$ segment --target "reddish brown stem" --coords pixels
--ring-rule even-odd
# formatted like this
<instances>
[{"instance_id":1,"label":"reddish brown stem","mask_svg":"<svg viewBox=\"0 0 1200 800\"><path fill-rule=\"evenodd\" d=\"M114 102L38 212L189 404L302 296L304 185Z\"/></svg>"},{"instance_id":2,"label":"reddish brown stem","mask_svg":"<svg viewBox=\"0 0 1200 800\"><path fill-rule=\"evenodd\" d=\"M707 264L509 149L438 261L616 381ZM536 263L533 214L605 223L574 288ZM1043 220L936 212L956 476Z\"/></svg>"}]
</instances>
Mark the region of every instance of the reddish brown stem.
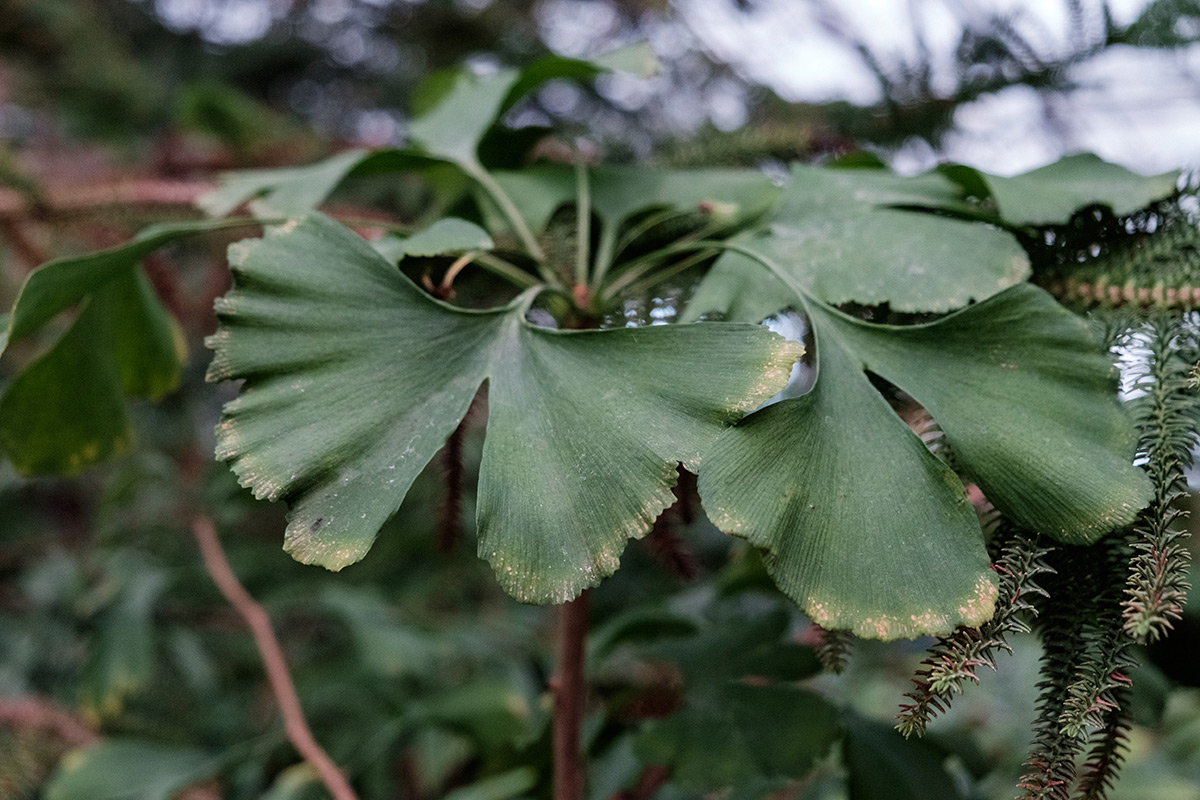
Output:
<instances>
[{"instance_id":1,"label":"reddish brown stem","mask_svg":"<svg viewBox=\"0 0 1200 800\"><path fill-rule=\"evenodd\" d=\"M19 698L10 698L0 697L0 724L22 729L34 728L47 731L61 741L73 746L84 746L99 741L99 735L94 731L67 711L46 700L31 697Z\"/></svg>"},{"instance_id":2,"label":"reddish brown stem","mask_svg":"<svg viewBox=\"0 0 1200 800\"><path fill-rule=\"evenodd\" d=\"M446 444L442 452L442 462L445 481L445 496L440 511L438 527L438 547L442 553L452 553L456 547L461 534L462 522L463 483L463 442L466 419L464 418L447 440Z\"/></svg>"},{"instance_id":3,"label":"reddish brown stem","mask_svg":"<svg viewBox=\"0 0 1200 800\"><path fill-rule=\"evenodd\" d=\"M644 768L634 786L628 790L623 790L612 796L609 800L649 800L666 782L670 775L669 769L660 765L651 765Z\"/></svg>"},{"instance_id":4,"label":"reddish brown stem","mask_svg":"<svg viewBox=\"0 0 1200 800\"><path fill-rule=\"evenodd\" d=\"M586 690L584 670L584 652L588 623L588 592L584 591L578 598L563 605L560 611L560 658L558 671L552 680L554 696L553 745L554 777L554 800L583 800L583 767L581 749L581 729L586 700Z\"/></svg>"},{"instance_id":5,"label":"reddish brown stem","mask_svg":"<svg viewBox=\"0 0 1200 800\"><path fill-rule=\"evenodd\" d=\"M315 739L306 720L281 648L265 609L250 596L230 568L212 522L207 517L197 517L193 522L192 529L208 571L221 593L243 618L250 629L264 664L270 686L284 722L285 733L302 758L314 767L334 800L357 800L357 796L341 771Z\"/></svg>"}]
</instances>

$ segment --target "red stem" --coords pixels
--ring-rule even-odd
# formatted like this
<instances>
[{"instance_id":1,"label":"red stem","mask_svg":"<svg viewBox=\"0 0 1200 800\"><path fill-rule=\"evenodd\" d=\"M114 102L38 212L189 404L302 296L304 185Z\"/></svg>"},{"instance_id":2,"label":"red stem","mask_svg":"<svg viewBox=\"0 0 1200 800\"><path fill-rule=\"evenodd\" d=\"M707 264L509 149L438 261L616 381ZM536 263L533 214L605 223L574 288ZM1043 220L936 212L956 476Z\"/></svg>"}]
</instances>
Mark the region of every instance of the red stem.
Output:
<instances>
[{"instance_id":1,"label":"red stem","mask_svg":"<svg viewBox=\"0 0 1200 800\"><path fill-rule=\"evenodd\" d=\"M265 609L252 598L236 577L229 565L211 520L205 517L198 517L193 520L192 530L203 556L205 565L221 593L246 621L264 663L271 689L283 718L286 735L301 756L316 769L333 800L357 800L357 796L342 772L315 739L306 720L281 648Z\"/></svg>"},{"instance_id":2,"label":"red stem","mask_svg":"<svg viewBox=\"0 0 1200 800\"><path fill-rule=\"evenodd\" d=\"M554 693L553 746L554 774L554 800L583 800L583 768L581 754L581 730L586 698L584 667L584 649L588 625L588 592L584 591L578 598L563 605L560 612L560 661L558 671L551 683Z\"/></svg>"}]
</instances>

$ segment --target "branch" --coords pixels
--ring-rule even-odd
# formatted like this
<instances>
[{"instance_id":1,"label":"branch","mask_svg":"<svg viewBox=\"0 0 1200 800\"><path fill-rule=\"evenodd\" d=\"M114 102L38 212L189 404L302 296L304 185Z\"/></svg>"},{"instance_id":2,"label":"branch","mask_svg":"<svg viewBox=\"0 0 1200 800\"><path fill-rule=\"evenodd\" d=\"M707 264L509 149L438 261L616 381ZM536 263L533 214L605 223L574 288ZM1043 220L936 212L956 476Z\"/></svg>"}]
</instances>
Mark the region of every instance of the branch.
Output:
<instances>
[{"instance_id":1,"label":"branch","mask_svg":"<svg viewBox=\"0 0 1200 800\"><path fill-rule=\"evenodd\" d=\"M342 772L316 741L305 718L281 648L265 609L252 598L239 581L229 565L211 520L205 516L193 519L192 529L207 569L221 593L247 622L263 661L271 688L282 715L287 736L300 755L315 768L334 800L358 800L356 795Z\"/></svg>"},{"instance_id":2,"label":"branch","mask_svg":"<svg viewBox=\"0 0 1200 800\"><path fill-rule=\"evenodd\" d=\"M101 740L97 733L67 711L46 700L30 697L13 698L9 697L0 697L0 724L20 729L39 729L47 731L66 744L77 747L92 744Z\"/></svg>"},{"instance_id":3,"label":"branch","mask_svg":"<svg viewBox=\"0 0 1200 800\"><path fill-rule=\"evenodd\" d=\"M0 219L6 220L14 218L48 220L64 219L114 208L154 210L168 208L194 208L195 199L214 188L214 184L204 181L185 181L144 178L89 185L52 186L43 188L34 196L16 190L0 188Z\"/></svg>"},{"instance_id":4,"label":"branch","mask_svg":"<svg viewBox=\"0 0 1200 800\"><path fill-rule=\"evenodd\" d=\"M553 729L554 800L583 800L583 769L581 761L581 727L586 697L586 688L584 678L584 649L588 620L588 592L584 591L580 596L562 606L560 614L560 661L558 671L551 681L554 696Z\"/></svg>"}]
</instances>

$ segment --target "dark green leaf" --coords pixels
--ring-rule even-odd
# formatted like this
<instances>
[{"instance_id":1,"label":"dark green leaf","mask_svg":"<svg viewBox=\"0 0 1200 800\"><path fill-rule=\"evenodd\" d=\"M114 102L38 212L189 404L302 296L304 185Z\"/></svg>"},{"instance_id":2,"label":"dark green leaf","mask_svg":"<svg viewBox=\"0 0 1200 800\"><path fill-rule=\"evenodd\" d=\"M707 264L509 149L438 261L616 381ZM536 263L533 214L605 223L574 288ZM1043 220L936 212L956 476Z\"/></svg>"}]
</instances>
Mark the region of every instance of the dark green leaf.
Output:
<instances>
[{"instance_id":1,"label":"dark green leaf","mask_svg":"<svg viewBox=\"0 0 1200 800\"><path fill-rule=\"evenodd\" d=\"M686 692L684 707L673 716L648 726L636 741L636 751L644 763L666 765L671 769L673 781L687 788L699 791L742 785L757 779L781 777L798 778L807 773L815 761L827 753L840 734L837 712L827 701L804 689L789 685L753 685L731 680L724 684Z\"/></svg>"},{"instance_id":2,"label":"dark green leaf","mask_svg":"<svg viewBox=\"0 0 1200 800\"><path fill-rule=\"evenodd\" d=\"M455 218L443 218L426 228L408 237L387 236L372 243L377 252L394 263L407 256L432 256L478 249L485 250L493 248L494 244L487 232L473 223Z\"/></svg>"},{"instance_id":3,"label":"dark green leaf","mask_svg":"<svg viewBox=\"0 0 1200 800\"><path fill-rule=\"evenodd\" d=\"M814 315L814 324L833 326L864 366L907 391L931 413L945 432L961 468L1007 516L1021 526L1072 544L1089 544L1114 529L1128 525L1152 497L1145 472L1132 466L1135 444L1133 429L1116 399L1116 378L1085 322L1056 304L1046 293L1026 283L930 325L902 327L873 326L822 310Z\"/></svg>"},{"instance_id":4,"label":"dark green leaf","mask_svg":"<svg viewBox=\"0 0 1200 800\"><path fill-rule=\"evenodd\" d=\"M247 225L245 221L206 220L148 227L126 244L107 250L83 256L52 261L33 271L23 284L8 321L6 344L16 341L28 335L57 315L95 292L106 283L134 269L145 256L166 244L191 234Z\"/></svg>"},{"instance_id":5,"label":"dark green leaf","mask_svg":"<svg viewBox=\"0 0 1200 800\"><path fill-rule=\"evenodd\" d=\"M436 639L418 629L399 623L393 616L392 608L379 596L368 590L336 585L325 591L322 597L323 602L343 619L349 628L360 658L366 668L390 681L402 676L426 674L433 671L438 651Z\"/></svg>"},{"instance_id":6,"label":"dark green leaf","mask_svg":"<svg viewBox=\"0 0 1200 800\"><path fill-rule=\"evenodd\" d=\"M126 699L149 682L154 672L154 609L166 583L165 575L160 571L144 567L129 574L119 594L102 615L88 650L88 658L80 684L81 703L88 716L94 719L110 718L120 713Z\"/></svg>"},{"instance_id":7,"label":"dark green leaf","mask_svg":"<svg viewBox=\"0 0 1200 800\"><path fill-rule=\"evenodd\" d=\"M552 603L567 599L614 571L627 538L644 535L658 512L672 503L676 461L693 468L719 431L780 388L799 349L755 326L670 326L640 330L562 331L534 327L523 318L536 289L504 308L483 312L460 310L429 298L355 235L331 221L315 216L230 249L236 287L218 306L223 325L210 342L215 351L211 379L245 378L242 396L228 405L218 433L218 454L258 496L291 502L286 548L299 560L338 569L361 558L414 479L460 421L481 382L489 381L489 419L480 477L478 520L480 553L491 562L502 585L521 600ZM703 352L703 360L680 358Z\"/></svg>"},{"instance_id":8,"label":"dark green leaf","mask_svg":"<svg viewBox=\"0 0 1200 800\"><path fill-rule=\"evenodd\" d=\"M159 304L142 272L126 266L99 285L71 327L49 351L17 375L0 395L0 445L18 471L27 474L71 474L126 449L134 437L121 394L139 395L157 399L178 385L184 352L182 337L173 319ZM26 320L35 320L53 308L53 304L31 302Z\"/></svg>"},{"instance_id":9,"label":"dark green leaf","mask_svg":"<svg viewBox=\"0 0 1200 800\"><path fill-rule=\"evenodd\" d=\"M816 760L826 753L840 734L836 710L823 699L794 685L779 682L809 677L821 669L811 648L801 647L787 640L791 616L780 608L749 619L742 613L707 626L695 637L653 645L648 651L677 665L683 677L683 706L671 717L649 724L635 739L635 750L644 763L670 767L673 781L694 791L739 786L774 778L795 778L804 775ZM723 608L718 606L713 611L718 617Z\"/></svg>"},{"instance_id":10,"label":"dark green leaf","mask_svg":"<svg viewBox=\"0 0 1200 800\"><path fill-rule=\"evenodd\" d=\"M796 166L766 232L745 242L747 247L775 261L799 287L826 303L888 304L892 310L911 312L947 311L990 296L1025 279L1030 271L1029 261L1017 241L1005 231L977 222L895 207L920 206L965 211L961 189L937 173L907 179L874 170L834 170ZM689 303L688 320L710 311L720 311L730 319L756 321L795 302L794 293L784 288L773 275L734 252L720 258Z\"/></svg>"},{"instance_id":11,"label":"dark green leaf","mask_svg":"<svg viewBox=\"0 0 1200 800\"><path fill-rule=\"evenodd\" d=\"M485 751L499 748L518 740L532 716L532 711L520 689L510 684L492 680L481 680L459 687L442 691L425 698L413 710L420 717L472 735Z\"/></svg>"},{"instance_id":12,"label":"dark green leaf","mask_svg":"<svg viewBox=\"0 0 1200 800\"><path fill-rule=\"evenodd\" d=\"M457 789L445 795L444 800L509 800L531 790L537 783L537 772L531 768L519 768L477 782L471 785Z\"/></svg>"},{"instance_id":13,"label":"dark green leaf","mask_svg":"<svg viewBox=\"0 0 1200 800\"><path fill-rule=\"evenodd\" d=\"M1017 225L1040 225L1066 222L1076 210L1091 205L1106 205L1117 215L1129 214L1175 192L1180 172L1175 171L1152 176L1138 175L1091 154L1078 154L1038 169L1011 178L980 173L1005 220Z\"/></svg>"},{"instance_id":14,"label":"dark green leaf","mask_svg":"<svg viewBox=\"0 0 1200 800\"><path fill-rule=\"evenodd\" d=\"M945 769L945 753L925 740L904 738L888 724L873 721L851 713L845 717L846 733L844 748L850 800L926 800L931 797L940 800L957 800L963 796L955 782Z\"/></svg>"},{"instance_id":15,"label":"dark green leaf","mask_svg":"<svg viewBox=\"0 0 1200 800\"><path fill-rule=\"evenodd\" d=\"M110 739L99 744L68 754L45 789L46 800L170 800L180 790L213 774L219 766L217 760L202 750L128 739Z\"/></svg>"}]
</instances>

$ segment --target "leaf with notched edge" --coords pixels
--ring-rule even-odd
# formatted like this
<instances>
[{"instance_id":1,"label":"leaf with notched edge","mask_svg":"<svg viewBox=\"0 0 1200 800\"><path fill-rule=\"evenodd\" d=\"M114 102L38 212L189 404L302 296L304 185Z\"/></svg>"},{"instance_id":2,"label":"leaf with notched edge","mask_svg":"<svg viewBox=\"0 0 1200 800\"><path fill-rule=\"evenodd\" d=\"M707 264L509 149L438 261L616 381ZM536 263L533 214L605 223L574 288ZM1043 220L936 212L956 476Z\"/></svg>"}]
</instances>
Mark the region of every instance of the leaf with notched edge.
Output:
<instances>
[{"instance_id":1,"label":"leaf with notched edge","mask_svg":"<svg viewBox=\"0 0 1200 800\"><path fill-rule=\"evenodd\" d=\"M605 331L562 331L536 327L524 319L536 288L502 309L467 311L430 299L358 236L324 217L313 215L230 249L236 287L217 304L222 327L208 342L215 351L210 380L245 379L240 397L227 405L218 432L217 453L259 497L287 500L291 506L285 547L299 560L338 570L364 556L383 522L396 510L414 479L458 424L483 380L489 382L489 421L481 468L478 507L479 547L506 590L525 602L562 602L614 572L627 538L644 535L659 512L673 501L676 462L696 469L702 454L723 430L783 386L802 348L752 325L673 326Z\"/></svg>"},{"instance_id":2,"label":"leaf with notched edge","mask_svg":"<svg viewBox=\"0 0 1200 800\"><path fill-rule=\"evenodd\" d=\"M706 458L698 483L705 507L716 525L763 548L772 577L813 619L827 628L847 628L864 637L891 639L946 632L960 625L975 627L990 617L996 592L978 523L958 477L926 450L865 377L868 369L912 395L940 424L960 466L998 508L1019 524L1072 544L1088 543L1130 522L1151 497L1145 475L1132 465L1133 433L1117 402L1110 368L1083 323L1033 286L1021 285L932 324L902 327L868 324L807 300L819 363L818 379L809 394L766 407L723 435Z\"/></svg>"}]
</instances>

